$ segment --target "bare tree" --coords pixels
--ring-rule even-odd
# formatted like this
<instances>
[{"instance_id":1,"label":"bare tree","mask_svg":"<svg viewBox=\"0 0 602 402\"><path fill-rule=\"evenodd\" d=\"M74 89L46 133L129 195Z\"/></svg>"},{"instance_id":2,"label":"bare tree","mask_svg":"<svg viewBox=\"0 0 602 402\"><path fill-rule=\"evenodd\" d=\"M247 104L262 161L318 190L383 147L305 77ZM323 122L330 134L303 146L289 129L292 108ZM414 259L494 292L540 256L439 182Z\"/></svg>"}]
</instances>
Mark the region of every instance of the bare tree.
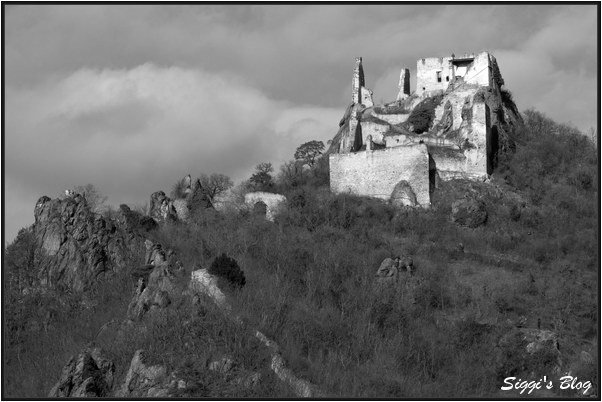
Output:
<instances>
[{"instance_id":1,"label":"bare tree","mask_svg":"<svg viewBox=\"0 0 602 402\"><path fill-rule=\"evenodd\" d=\"M216 173L212 173L211 175L202 174L199 179L208 196L213 200L217 196L223 193L229 189L233 186L233 182L228 176L221 174Z\"/></svg>"},{"instance_id":2,"label":"bare tree","mask_svg":"<svg viewBox=\"0 0 602 402\"><path fill-rule=\"evenodd\" d=\"M279 183L284 184L289 184L295 186L301 178L303 174L302 162L295 160L291 160L286 162L280 167L280 171L277 179Z\"/></svg>"}]
</instances>

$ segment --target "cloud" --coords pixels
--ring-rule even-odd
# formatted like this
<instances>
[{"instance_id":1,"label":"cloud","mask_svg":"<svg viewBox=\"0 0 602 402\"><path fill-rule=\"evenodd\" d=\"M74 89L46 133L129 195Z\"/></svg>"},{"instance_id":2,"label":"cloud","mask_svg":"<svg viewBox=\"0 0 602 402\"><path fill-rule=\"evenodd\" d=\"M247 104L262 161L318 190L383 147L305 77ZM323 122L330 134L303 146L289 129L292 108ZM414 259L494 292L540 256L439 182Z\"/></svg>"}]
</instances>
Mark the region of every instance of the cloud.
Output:
<instances>
[{"instance_id":1,"label":"cloud","mask_svg":"<svg viewBox=\"0 0 602 402\"><path fill-rule=\"evenodd\" d=\"M239 180L246 178L258 162L273 161L275 166L292 157L296 146L313 139L326 140L335 134L340 110L305 106L271 99L260 91L246 84L243 79L230 74L220 75L199 70L145 64L131 69L82 69L60 79L29 89L6 88L6 147L11 151L6 153L7 191L27 199L7 198L7 209L12 210L17 204L33 206L38 197L45 193L54 197L64 189L88 183L94 184L116 204L125 202L144 203L154 190L169 191L171 184L188 173L196 175L218 171ZM23 219L13 223L14 216L7 216L9 234L15 234L17 229L27 224Z\"/></svg>"},{"instance_id":2,"label":"cloud","mask_svg":"<svg viewBox=\"0 0 602 402\"><path fill-rule=\"evenodd\" d=\"M56 195L66 188L92 182L115 203L144 203L152 191L168 188L179 176L215 171L230 175L235 181L247 178L254 165L265 160L277 164L291 158L297 145L313 139L326 141L336 134L338 122L350 100L350 84L355 56L363 56L367 87L373 90L375 102L395 100L400 67L410 68L414 90L417 58L489 50L495 55L507 85L521 110L534 107L560 122L571 121L584 131L595 124L598 108L596 87L598 58L596 5L449 5L433 4L411 5L207 5L77 5L6 5L5 10L5 176L7 223L9 234L33 220L30 212L13 222L13 211L31 208L41 194Z\"/></svg>"}]
</instances>

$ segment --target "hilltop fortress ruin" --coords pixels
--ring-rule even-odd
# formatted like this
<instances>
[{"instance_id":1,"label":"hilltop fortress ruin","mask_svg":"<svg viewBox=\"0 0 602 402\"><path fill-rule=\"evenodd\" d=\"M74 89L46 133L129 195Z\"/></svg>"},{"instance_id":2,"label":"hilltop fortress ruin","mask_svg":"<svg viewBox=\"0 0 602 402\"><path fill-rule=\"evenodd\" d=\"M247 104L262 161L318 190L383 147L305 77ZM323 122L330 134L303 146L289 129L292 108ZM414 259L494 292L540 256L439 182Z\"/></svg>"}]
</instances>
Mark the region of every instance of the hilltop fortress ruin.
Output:
<instances>
[{"instance_id":1,"label":"hilltop fortress ruin","mask_svg":"<svg viewBox=\"0 0 602 402\"><path fill-rule=\"evenodd\" d=\"M374 104L371 90L366 87L361 56L356 58L352 84L352 100L339 124L340 128L329 148L330 178L331 191L338 193L345 192L390 200L395 204L428 207L431 193L437 188L439 181L460 178L476 180L487 180L496 165L499 155L513 148L513 132L521 117L508 91L503 88L504 83L495 58L487 52L460 56L425 58L417 60L415 91L410 92L410 70L401 68L398 97L395 101L382 105Z\"/></svg>"}]
</instances>

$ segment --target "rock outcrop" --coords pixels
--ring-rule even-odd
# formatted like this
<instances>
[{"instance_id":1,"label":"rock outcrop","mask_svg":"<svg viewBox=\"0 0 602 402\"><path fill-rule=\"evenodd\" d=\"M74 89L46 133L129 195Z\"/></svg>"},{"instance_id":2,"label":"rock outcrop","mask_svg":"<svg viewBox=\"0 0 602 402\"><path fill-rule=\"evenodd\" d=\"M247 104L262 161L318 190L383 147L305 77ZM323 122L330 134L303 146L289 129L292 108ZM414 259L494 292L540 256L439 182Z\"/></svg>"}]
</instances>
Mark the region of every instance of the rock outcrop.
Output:
<instances>
[{"instance_id":1,"label":"rock outcrop","mask_svg":"<svg viewBox=\"0 0 602 402\"><path fill-rule=\"evenodd\" d=\"M226 300L226 297L219 287L217 278L209 273L206 269L199 269L201 270L196 270L191 273L191 279L189 283L189 288L193 294L198 294L205 295L212 299L217 305L229 311L230 307Z\"/></svg>"},{"instance_id":2,"label":"rock outcrop","mask_svg":"<svg viewBox=\"0 0 602 402\"><path fill-rule=\"evenodd\" d=\"M376 274L377 278L381 281L390 281L394 282L398 281L401 276L407 274L413 275L415 269L413 264L413 260L411 257L404 255L393 259L391 258L385 258L382 262Z\"/></svg>"},{"instance_id":3,"label":"rock outcrop","mask_svg":"<svg viewBox=\"0 0 602 402\"><path fill-rule=\"evenodd\" d=\"M115 396L122 398L164 398L168 396L172 387L178 384L171 384L168 377L166 367L159 365L147 365L144 361L144 354L143 350L137 350L132 360L124 382L121 388Z\"/></svg>"},{"instance_id":4,"label":"rock outcrop","mask_svg":"<svg viewBox=\"0 0 602 402\"><path fill-rule=\"evenodd\" d=\"M118 271L127 267L132 260L134 247L131 240L113 221L91 211L84 197L79 194L73 193L65 197L54 199L44 196L39 199L34 209L35 221L33 228L36 245L36 265L39 269L38 276L41 285L59 289L70 288L79 291L87 289L99 275L109 271Z\"/></svg>"},{"instance_id":5,"label":"rock outcrop","mask_svg":"<svg viewBox=\"0 0 602 402\"><path fill-rule=\"evenodd\" d=\"M321 394L317 387L307 381L296 376L290 369L286 367L284 360L280 353L278 344L259 331L255 331L255 335L270 352L271 356L271 361L270 368L280 380L290 386L298 397L319 397ZM210 274L204 269L192 271L192 277L188 287L193 294L201 294L207 296L217 305L227 313L232 310L224 294L219 288L217 284L217 278ZM211 368L220 372L231 370L231 362L228 361L228 357L225 357L220 360L213 362ZM256 385L260 378L259 373L251 373L249 376L240 378L237 380L246 386L251 386ZM237 316L231 318L240 325L243 324L242 320Z\"/></svg>"},{"instance_id":6,"label":"rock outcrop","mask_svg":"<svg viewBox=\"0 0 602 402\"><path fill-rule=\"evenodd\" d=\"M196 211L213 208L213 203L207 191L198 179L192 187L190 175L185 178L184 197L173 200L166 196L163 191L158 191L151 194L150 203L150 215L157 223L168 221L178 221L188 222Z\"/></svg>"},{"instance_id":7,"label":"rock outcrop","mask_svg":"<svg viewBox=\"0 0 602 402\"><path fill-rule=\"evenodd\" d=\"M157 223L150 217L131 210L126 204L120 204L119 211L116 221L118 227L131 238L142 237L157 228Z\"/></svg>"},{"instance_id":8,"label":"rock outcrop","mask_svg":"<svg viewBox=\"0 0 602 402\"><path fill-rule=\"evenodd\" d=\"M84 351L77 356L73 356L63 368L60 379L53 387L48 396L52 398L64 398L68 397L75 398L108 397L113 385L115 368L114 363L102 356L102 352L100 348L91 348Z\"/></svg>"},{"instance_id":9,"label":"rock outcrop","mask_svg":"<svg viewBox=\"0 0 602 402\"><path fill-rule=\"evenodd\" d=\"M138 280L138 285L133 298L129 305L127 314L129 319L134 320L139 320L149 311L165 308L170 305L175 296L178 291L174 281L175 277L173 271L178 268L173 261L171 263L166 253L160 244L146 241L147 252L145 264L132 272Z\"/></svg>"},{"instance_id":10,"label":"rock outcrop","mask_svg":"<svg viewBox=\"0 0 602 402\"><path fill-rule=\"evenodd\" d=\"M174 207L171 199L165 195L164 191L158 191L151 194L149 215L157 222L162 222L177 219L177 214Z\"/></svg>"}]
</instances>

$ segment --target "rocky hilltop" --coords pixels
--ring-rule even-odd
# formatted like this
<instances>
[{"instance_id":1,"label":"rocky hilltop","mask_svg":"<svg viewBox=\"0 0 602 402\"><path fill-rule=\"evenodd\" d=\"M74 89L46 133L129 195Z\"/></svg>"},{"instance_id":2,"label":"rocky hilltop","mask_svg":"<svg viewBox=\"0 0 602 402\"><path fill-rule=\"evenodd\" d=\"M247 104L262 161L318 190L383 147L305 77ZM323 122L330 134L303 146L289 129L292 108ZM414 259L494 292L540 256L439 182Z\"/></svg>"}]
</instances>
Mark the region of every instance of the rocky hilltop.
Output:
<instances>
[{"instance_id":1,"label":"rocky hilltop","mask_svg":"<svg viewBox=\"0 0 602 402\"><path fill-rule=\"evenodd\" d=\"M352 100L327 156L306 169L290 163L279 176L257 185L241 183L227 203L215 202L215 188L187 177L176 182L169 197L162 190L151 193L149 209L141 214L125 205L97 214L91 208L84 195L68 191L58 198L41 197L34 207L35 224L22 230L5 252L4 265L6 394L14 397L235 398L351 397L366 398L482 397L495 399L522 396L521 390L501 391L504 379L546 375L555 386L527 394L534 397L578 397L598 395L597 364L598 229L596 150L582 134L531 110L519 115L491 54L481 54L417 60L418 87L411 93L408 69L402 69L399 95L393 103L374 105L358 58L352 85ZM559 389L561 376L572 376L575 388Z\"/></svg>"}]
</instances>

